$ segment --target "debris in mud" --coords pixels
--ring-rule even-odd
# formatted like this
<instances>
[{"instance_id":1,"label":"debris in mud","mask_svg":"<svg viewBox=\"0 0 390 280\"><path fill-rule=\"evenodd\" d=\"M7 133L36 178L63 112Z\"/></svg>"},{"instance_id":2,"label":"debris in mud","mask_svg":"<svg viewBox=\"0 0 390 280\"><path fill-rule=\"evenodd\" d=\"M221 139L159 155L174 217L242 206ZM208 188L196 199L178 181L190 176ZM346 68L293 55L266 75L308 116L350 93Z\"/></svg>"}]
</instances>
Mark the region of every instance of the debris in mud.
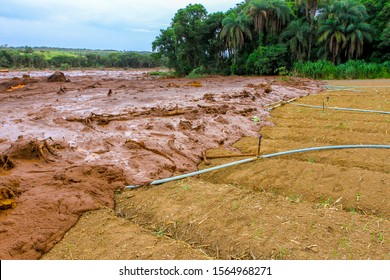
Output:
<instances>
[{"instance_id":1,"label":"debris in mud","mask_svg":"<svg viewBox=\"0 0 390 280\"><path fill-rule=\"evenodd\" d=\"M111 96L113 92L112 93L112 89L109 89L108 94L107 92L107 96Z\"/></svg>"},{"instance_id":2,"label":"debris in mud","mask_svg":"<svg viewBox=\"0 0 390 280\"><path fill-rule=\"evenodd\" d=\"M24 88L26 86L22 84L18 84L20 85L12 86L6 90L8 91L6 92L10 92L15 90Z\"/></svg>"},{"instance_id":3,"label":"debris in mud","mask_svg":"<svg viewBox=\"0 0 390 280\"><path fill-rule=\"evenodd\" d=\"M3 170L9 170L13 168L14 167L14 163L9 159L8 155L0 155L0 165Z\"/></svg>"},{"instance_id":4,"label":"debris in mud","mask_svg":"<svg viewBox=\"0 0 390 280\"><path fill-rule=\"evenodd\" d=\"M216 120L214 121L224 124L228 124L229 123L224 117L220 116L219 116L213 120Z\"/></svg>"},{"instance_id":5,"label":"debris in mud","mask_svg":"<svg viewBox=\"0 0 390 280\"><path fill-rule=\"evenodd\" d=\"M156 149L147 147L143 141L139 142L129 139L130 140L126 140L125 144L123 145L127 148L131 150L136 149L142 149L158 155L163 157L167 159L171 162L172 162L173 166L170 166L169 169L171 169L172 172L176 170L176 165L174 165L174 163L171 158L162 152Z\"/></svg>"},{"instance_id":6,"label":"debris in mud","mask_svg":"<svg viewBox=\"0 0 390 280\"><path fill-rule=\"evenodd\" d=\"M198 87L202 87L202 84L201 83L196 81L192 81L192 82L186 84L183 86Z\"/></svg>"},{"instance_id":7,"label":"debris in mud","mask_svg":"<svg viewBox=\"0 0 390 280\"><path fill-rule=\"evenodd\" d=\"M63 87L61 86L59 90L58 89L57 94L61 94L65 93L65 87Z\"/></svg>"},{"instance_id":8,"label":"debris in mud","mask_svg":"<svg viewBox=\"0 0 390 280\"><path fill-rule=\"evenodd\" d=\"M215 101L214 96L214 95L210 93L206 93L205 95L204 93L203 100L210 101Z\"/></svg>"},{"instance_id":9,"label":"debris in mud","mask_svg":"<svg viewBox=\"0 0 390 280\"><path fill-rule=\"evenodd\" d=\"M221 114L223 115L227 113L231 108L230 106L225 104L217 107L218 106L206 106L198 104L197 106L202 109L202 113L205 114Z\"/></svg>"},{"instance_id":10,"label":"debris in mud","mask_svg":"<svg viewBox=\"0 0 390 280\"><path fill-rule=\"evenodd\" d=\"M100 114L90 113L89 117L84 118L70 117L66 118L67 121L72 122L79 122L87 126L93 128L92 123L95 122L99 125L106 125L110 123L112 121L123 121L130 120L131 118L132 117L128 114L121 114L117 115L109 114Z\"/></svg>"},{"instance_id":11,"label":"debris in mud","mask_svg":"<svg viewBox=\"0 0 390 280\"><path fill-rule=\"evenodd\" d=\"M0 210L4 210L17 207L16 206L16 203L14 198L15 196L13 192L7 188L0 188Z\"/></svg>"},{"instance_id":12,"label":"debris in mud","mask_svg":"<svg viewBox=\"0 0 390 280\"><path fill-rule=\"evenodd\" d=\"M63 72L57 71L52 74L52 75L48 77L47 81L50 82L70 82L70 80L66 78Z\"/></svg>"},{"instance_id":13,"label":"debris in mud","mask_svg":"<svg viewBox=\"0 0 390 280\"><path fill-rule=\"evenodd\" d=\"M248 108L238 111L239 114L243 116L247 116L251 115L252 112L257 111L257 108Z\"/></svg>"},{"instance_id":14,"label":"debris in mud","mask_svg":"<svg viewBox=\"0 0 390 280\"><path fill-rule=\"evenodd\" d=\"M191 130L192 128L192 123L189 121L187 121L181 120L179 124L178 125L178 129L181 130Z\"/></svg>"},{"instance_id":15,"label":"debris in mud","mask_svg":"<svg viewBox=\"0 0 390 280\"><path fill-rule=\"evenodd\" d=\"M251 93L246 90L241 91L243 92L237 93L231 96L233 98L248 98L252 96Z\"/></svg>"},{"instance_id":16,"label":"debris in mud","mask_svg":"<svg viewBox=\"0 0 390 280\"><path fill-rule=\"evenodd\" d=\"M95 82L95 83L86 87L85 89L91 89L96 88L102 85L101 84L100 82Z\"/></svg>"},{"instance_id":17,"label":"debris in mud","mask_svg":"<svg viewBox=\"0 0 390 280\"><path fill-rule=\"evenodd\" d=\"M50 138L44 140L30 139L26 139L20 136L11 146L8 150L5 151L1 157L9 162L10 158L15 159L25 159L29 160L34 159L39 159L43 160L47 162L53 160L49 159L49 155L56 156L55 149L59 147L55 142L53 145L49 144L48 140L54 141ZM7 164L10 166L11 163ZM14 166L12 162L12 167Z\"/></svg>"},{"instance_id":18,"label":"debris in mud","mask_svg":"<svg viewBox=\"0 0 390 280\"><path fill-rule=\"evenodd\" d=\"M180 88L180 85L173 83L168 83L166 87L169 88Z\"/></svg>"},{"instance_id":19,"label":"debris in mud","mask_svg":"<svg viewBox=\"0 0 390 280\"><path fill-rule=\"evenodd\" d=\"M158 107L153 107L142 111L138 111L121 114L113 115L115 114L101 114L91 113L88 117L84 118L74 117L67 117L66 120L70 122L79 122L89 127L93 128L93 122L95 122L99 125L106 125L113 121L128 121L140 117L148 116L155 117L170 117L179 115L183 115L187 113L187 110L181 109L177 107L169 109Z\"/></svg>"},{"instance_id":20,"label":"debris in mud","mask_svg":"<svg viewBox=\"0 0 390 280\"><path fill-rule=\"evenodd\" d=\"M265 93L271 93L273 90L271 86L269 85L267 85L264 90Z\"/></svg>"},{"instance_id":21,"label":"debris in mud","mask_svg":"<svg viewBox=\"0 0 390 280\"><path fill-rule=\"evenodd\" d=\"M11 80L0 83L0 91L3 90L7 92L12 92L12 91L25 88L26 85L38 82L39 81L35 79L27 78L27 77L22 79L17 77L15 77L11 79ZM26 76L25 74L24 77Z\"/></svg>"},{"instance_id":22,"label":"debris in mud","mask_svg":"<svg viewBox=\"0 0 390 280\"><path fill-rule=\"evenodd\" d=\"M263 88L267 87L267 83L259 83L258 85L251 83L250 83L246 85L246 87L256 89Z\"/></svg>"}]
</instances>

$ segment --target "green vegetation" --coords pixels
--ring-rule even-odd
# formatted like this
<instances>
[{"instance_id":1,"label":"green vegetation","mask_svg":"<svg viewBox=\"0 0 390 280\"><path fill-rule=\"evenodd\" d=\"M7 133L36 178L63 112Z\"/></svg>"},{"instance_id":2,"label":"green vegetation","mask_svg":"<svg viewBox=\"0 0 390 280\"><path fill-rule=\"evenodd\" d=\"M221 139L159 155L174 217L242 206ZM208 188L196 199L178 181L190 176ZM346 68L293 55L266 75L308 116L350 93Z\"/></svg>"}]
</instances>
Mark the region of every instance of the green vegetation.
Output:
<instances>
[{"instance_id":1,"label":"green vegetation","mask_svg":"<svg viewBox=\"0 0 390 280\"><path fill-rule=\"evenodd\" d=\"M303 195L299 195L295 193L294 193L289 196L288 197L289 201L290 201L294 203L301 203L303 201L302 196Z\"/></svg>"},{"instance_id":2,"label":"green vegetation","mask_svg":"<svg viewBox=\"0 0 390 280\"><path fill-rule=\"evenodd\" d=\"M13 48L2 46L0 48L0 68L35 68L37 69L52 68L67 70L71 68L130 68L153 67L162 66L165 59L156 59L152 53L127 52L111 51L101 51L69 49L35 48L30 47L18 48Z\"/></svg>"},{"instance_id":3,"label":"green vegetation","mask_svg":"<svg viewBox=\"0 0 390 280\"><path fill-rule=\"evenodd\" d=\"M350 60L343 64L335 65L331 62L326 60L321 60L314 62L296 62L293 67L292 72L295 76L307 77L311 78L322 79L361 79L390 78L390 62L388 61L381 64L377 63L367 62L360 60Z\"/></svg>"},{"instance_id":4,"label":"green vegetation","mask_svg":"<svg viewBox=\"0 0 390 280\"><path fill-rule=\"evenodd\" d=\"M390 78L390 55L388 50L390 46L390 2L386 0L308 0L304 1L288 0L246 0L227 11L209 14L201 4L189 5L176 13L169 27L161 32L152 45L157 57L167 59L168 66L175 69L178 74L196 77L214 73L247 75L256 74L264 75L287 74L322 79Z\"/></svg>"}]
</instances>

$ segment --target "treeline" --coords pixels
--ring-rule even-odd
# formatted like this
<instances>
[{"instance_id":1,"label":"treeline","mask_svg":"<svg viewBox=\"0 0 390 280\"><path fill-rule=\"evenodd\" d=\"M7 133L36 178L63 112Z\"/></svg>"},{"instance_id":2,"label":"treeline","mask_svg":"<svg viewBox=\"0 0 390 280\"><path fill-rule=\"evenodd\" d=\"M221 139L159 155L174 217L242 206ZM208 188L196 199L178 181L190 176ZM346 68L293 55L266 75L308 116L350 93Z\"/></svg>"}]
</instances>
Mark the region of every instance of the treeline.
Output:
<instances>
[{"instance_id":1,"label":"treeline","mask_svg":"<svg viewBox=\"0 0 390 280\"><path fill-rule=\"evenodd\" d=\"M377 77L390 77L390 22L390 0L245 0L226 12L208 13L202 4L190 5L176 12L169 27L163 30L153 43L153 50L161 57L167 57L169 67L174 68L178 74L194 76L210 73L237 74L245 75L256 74L265 75L269 74L304 73L308 76L327 65L334 77L347 77L349 72L360 71L359 65L369 63L370 67L377 69ZM360 60L354 64L350 60ZM355 74L353 76L363 76Z\"/></svg>"},{"instance_id":2,"label":"treeline","mask_svg":"<svg viewBox=\"0 0 390 280\"><path fill-rule=\"evenodd\" d=\"M51 49L47 50L40 48L25 47L23 48L16 48L0 47L0 68L34 68L38 69L51 68L58 68L64 70L71 68L144 68L148 68L162 66L164 63L164 59L156 59L152 53L107 51L69 50L60 49L62 50Z\"/></svg>"}]
</instances>

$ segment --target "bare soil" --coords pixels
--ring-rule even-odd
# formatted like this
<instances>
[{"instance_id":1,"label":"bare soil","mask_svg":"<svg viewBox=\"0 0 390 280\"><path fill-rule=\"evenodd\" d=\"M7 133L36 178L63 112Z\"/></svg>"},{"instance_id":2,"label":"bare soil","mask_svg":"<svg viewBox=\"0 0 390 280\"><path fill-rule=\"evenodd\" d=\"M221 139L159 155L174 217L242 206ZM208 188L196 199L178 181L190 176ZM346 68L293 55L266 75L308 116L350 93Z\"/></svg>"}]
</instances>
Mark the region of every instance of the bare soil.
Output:
<instances>
[{"instance_id":1,"label":"bare soil","mask_svg":"<svg viewBox=\"0 0 390 280\"><path fill-rule=\"evenodd\" d=\"M144 185L153 180L233 161L241 158L211 158L216 155L256 153L258 132L263 134L261 154L314 146L346 144L389 144L390 116L384 115L313 109L287 105L268 111L266 105L303 96L299 103L380 110L390 111L389 80L359 81L359 86L371 85L379 87L322 92L322 82L301 79L270 77L210 77L199 79L157 79L148 75L147 70L135 71L66 71L64 82L48 82L51 72L31 72L28 77L16 72L0 73L0 100L1 120L0 151L1 157L0 184L2 209L0 213L0 259L389 259L390 158L388 150L338 150L300 154L261 160L158 186L146 186L133 190L124 190L125 185ZM260 121L252 120L255 115Z\"/></svg>"}]
</instances>

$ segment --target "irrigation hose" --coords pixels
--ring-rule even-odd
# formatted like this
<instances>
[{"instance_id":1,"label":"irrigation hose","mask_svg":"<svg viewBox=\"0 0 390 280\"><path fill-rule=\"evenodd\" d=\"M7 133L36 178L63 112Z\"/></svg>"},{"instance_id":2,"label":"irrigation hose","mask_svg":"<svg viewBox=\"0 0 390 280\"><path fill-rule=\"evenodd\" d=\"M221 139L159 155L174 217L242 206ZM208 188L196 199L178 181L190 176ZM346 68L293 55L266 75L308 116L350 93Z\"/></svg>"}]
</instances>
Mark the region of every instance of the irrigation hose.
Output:
<instances>
[{"instance_id":1,"label":"irrigation hose","mask_svg":"<svg viewBox=\"0 0 390 280\"><path fill-rule=\"evenodd\" d=\"M201 170L181 175L163 179L153 181L148 185L157 185L172 181L178 180L194 176L224 168L232 166L250 162L263 158L268 158L280 156L297 153L316 151L336 149L350 149L369 148L373 148L390 149L390 145L339 145L337 146L327 146L299 149L263 155L250 158L221 165ZM141 185L131 185L125 187L129 189L133 189L143 186Z\"/></svg>"},{"instance_id":2,"label":"irrigation hose","mask_svg":"<svg viewBox=\"0 0 390 280\"><path fill-rule=\"evenodd\" d=\"M347 88L345 89L350 88L371 88L374 86L345 86L329 85L324 85L323 87L331 89L336 89L343 88L341 89ZM375 88L390 88L390 86L375 86Z\"/></svg>"},{"instance_id":3,"label":"irrigation hose","mask_svg":"<svg viewBox=\"0 0 390 280\"><path fill-rule=\"evenodd\" d=\"M311 108L326 109L338 110L347 111L361 112L368 113L373 113L386 114L390 114L390 112L385 111L371 110L362 109L350 108L329 107L323 106L317 106L304 104L298 103L290 103L290 105L293 105L298 106Z\"/></svg>"}]
</instances>

